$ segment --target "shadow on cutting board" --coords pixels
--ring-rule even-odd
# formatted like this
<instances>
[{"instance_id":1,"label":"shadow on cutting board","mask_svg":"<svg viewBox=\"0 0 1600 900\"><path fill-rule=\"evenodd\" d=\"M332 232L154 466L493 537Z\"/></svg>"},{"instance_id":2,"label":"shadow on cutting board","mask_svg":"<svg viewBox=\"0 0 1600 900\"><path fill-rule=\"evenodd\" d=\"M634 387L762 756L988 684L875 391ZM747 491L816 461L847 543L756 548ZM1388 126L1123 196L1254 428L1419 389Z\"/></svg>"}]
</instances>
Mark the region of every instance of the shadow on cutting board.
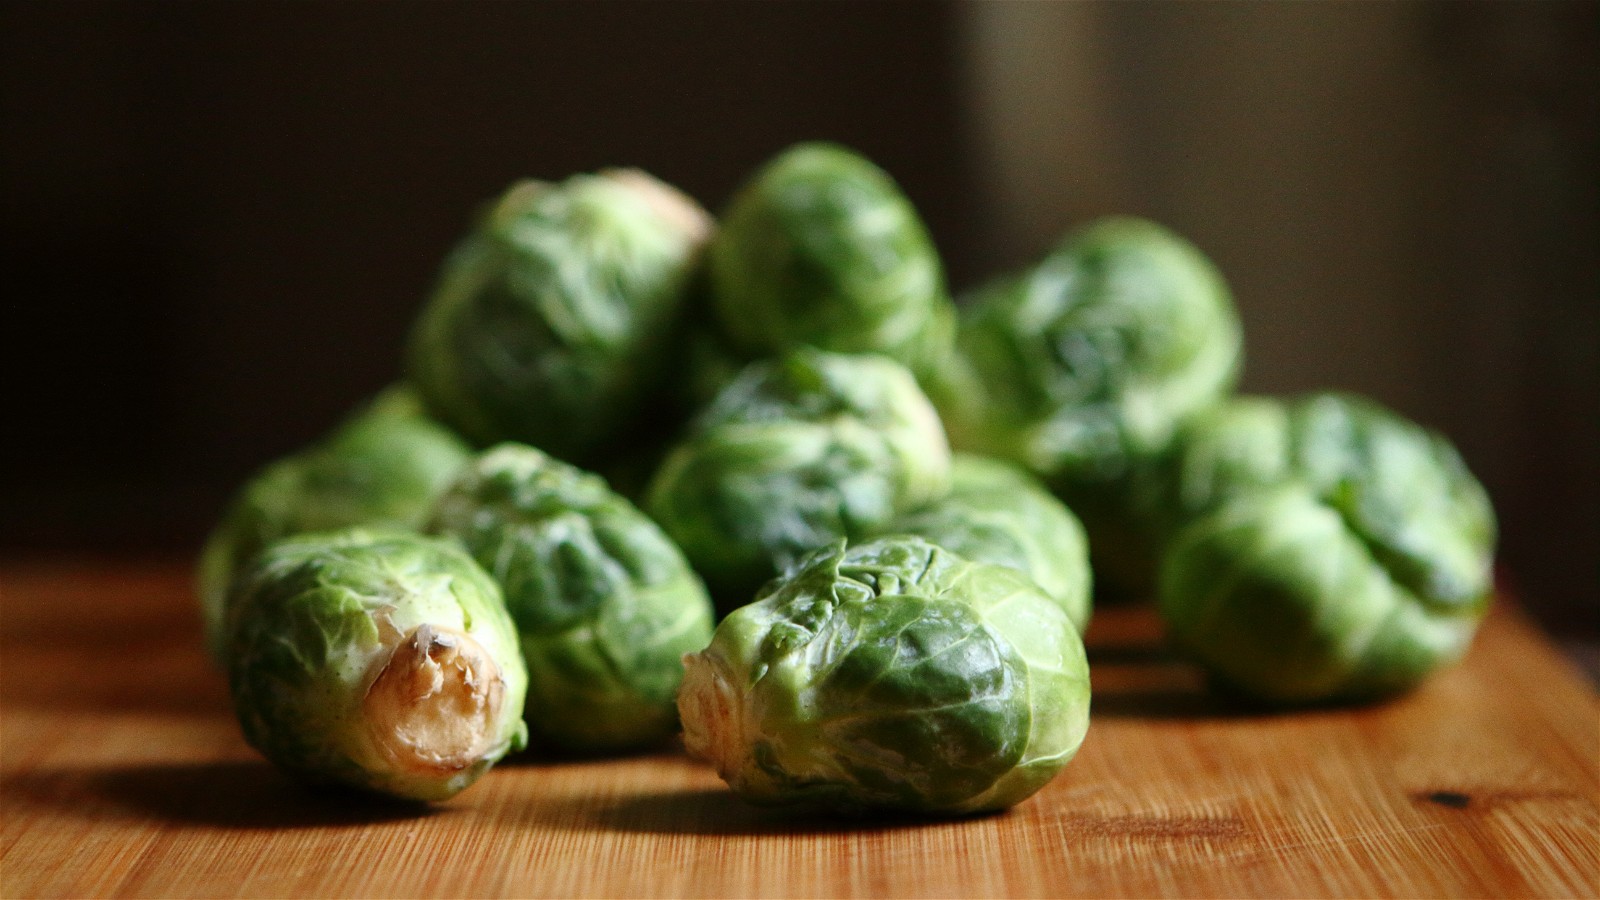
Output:
<instances>
[{"instance_id":1,"label":"shadow on cutting board","mask_svg":"<svg viewBox=\"0 0 1600 900\"><path fill-rule=\"evenodd\" d=\"M966 820L902 815L871 815L851 816L784 808L757 807L743 800L722 785L714 787L646 792L602 799L590 797L549 797L528 808L540 824L572 827L575 822L602 830L629 833L710 835L798 835L869 832L941 826ZM993 814L968 817L981 819Z\"/></svg>"},{"instance_id":2,"label":"shadow on cutting board","mask_svg":"<svg viewBox=\"0 0 1600 900\"><path fill-rule=\"evenodd\" d=\"M1201 673L1175 656L1170 649L1158 642L1141 640L1110 643L1102 640L1088 644L1087 653L1091 668L1091 718L1148 719L1230 718L1249 714L1248 710L1209 690Z\"/></svg>"},{"instance_id":3,"label":"shadow on cutting board","mask_svg":"<svg viewBox=\"0 0 1600 900\"><path fill-rule=\"evenodd\" d=\"M562 747L536 732L529 735L529 745L524 750L509 754L494 765L497 769L558 767L640 759L667 754L681 755L684 749L677 733L657 741L618 750L577 750Z\"/></svg>"},{"instance_id":4,"label":"shadow on cutting board","mask_svg":"<svg viewBox=\"0 0 1600 900\"><path fill-rule=\"evenodd\" d=\"M1199 673L1186 673L1179 679L1168 679L1159 674L1118 672L1115 676L1095 677L1103 673L1095 671L1091 703L1091 720L1104 719L1230 722L1268 719L1288 714L1289 710L1271 707L1216 686L1208 686Z\"/></svg>"},{"instance_id":5,"label":"shadow on cutting board","mask_svg":"<svg viewBox=\"0 0 1600 900\"><path fill-rule=\"evenodd\" d=\"M94 820L121 817L143 821L154 819L185 824L244 830L266 830L367 825L387 821L422 818L449 810L327 787L307 788L283 775L263 760L188 764L152 764L100 769L64 769L54 771L19 773L0 780L0 788L14 807L41 806Z\"/></svg>"},{"instance_id":6,"label":"shadow on cutting board","mask_svg":"<svg viewBox=\"0 0 1600 900\"><path fill-rule=\"evenodd\" d=\"M1199 668L1183 659L1155 633L1118 628L1115 622L1112 629L1092 629L1086 639L1086 651L1091 670L1091 718L1230 721L1267 718L1284 713L1209 682Z\"/></svg>"}]
</instances>

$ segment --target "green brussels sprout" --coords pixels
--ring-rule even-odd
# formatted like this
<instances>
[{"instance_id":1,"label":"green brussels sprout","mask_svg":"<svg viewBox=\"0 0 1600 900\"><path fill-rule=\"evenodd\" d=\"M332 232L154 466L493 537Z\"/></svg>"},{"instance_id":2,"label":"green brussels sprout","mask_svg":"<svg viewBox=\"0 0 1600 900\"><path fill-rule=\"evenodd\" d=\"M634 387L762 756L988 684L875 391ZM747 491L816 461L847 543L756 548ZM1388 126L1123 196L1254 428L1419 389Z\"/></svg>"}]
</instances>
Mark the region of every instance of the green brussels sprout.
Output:
<instances>
[{"instance_id":1,"label":"green brussels sprout","mask_svg":"<svg viewBox=\"0 0 1600 900\"><path fill-rule=\"evenodd\" d=\"M759 585L816 548L841 538L858 539L880 532L898 516L946 492L949 482L949 449L932 406L904 367L882 356L835 354L801 347L781 358L751 363L718 396L697 422L694 432L667 457L648 490L646 508L676 542L709 584L721 611L746 603Z\"/></svg>"},{"instance_id":2,"label":"green brussels sprout","mask_svg":"<svg viewBox=\"0 0 1600 900\"><path fill-rule=\"evenodd\" d=\"M231 694L246 740L277 766L307 781L343 785L413 800L443 800L468 786L503 756L526 745L522 710L528 678L498 586L471 558L451 543L410 532L357 529L290 537L269 545L233 584L229 602L228 655Z\"/></svg>"},{"instance_id":3,"label":"green brussels sprout","mask_svg":"<svg viewBox=\"0 0 1600 900\"><path fill-rule=\"evenodd\" d=\"M950 815L1002 809L1018 803L1042 787L1071 760L1088 727L1089 675L1081 639L1062 609L1027 577L1006 566L970 562L920 538L898 535L847 548L842 543L821 549L789 574L765 588L761 599L732 613L720 624L709 648L685 658L686 676L678 701L688 750L711 763L735 791L757 804L802 803L840 810L897 810Z\"/></svg>"},{"instance_id":4,"label":"green brussels sprout","mask_svg":"<svg viewBox=\"0 0 1600 900\"><path fill-rule=\"evenodd\" d=\"M651 412L651 401L663 393L693 263L710 230L710 219L693 201L642 172L629 170L575 176L557 185L525 180L509 188L447 260L437 289L412 331L409 372L432 413L482 446L509 440L534 444L564 458L584 460L604 451L620 432Z\"/></svg>"},{"instance_id":5,"label":"green brussels sprout","mask_svg":"<svg viewBox=\"0 0 1600 900\"><path fill-rule=\"evenodd\" d=\"M965 312L957 339L957 351L930 390L943 415L954 447L1017 461L1047 480L1086 525L1098 581L1109 579L1136 590L1150 581L1156 555L1143 539L1137 499L1127 495L1141 468L1157 458L1184 421L1230 392L1239 366L1241 332L1226 284L1210 262L1193 246L1157 224L1126 217L1097 221L1073 235L1034 268L981 290Z\"/></svg>"},{"instance_id":6,"label":"green brussels sprout","mask_svg":"<svg viewBox=\"0 0 1600 900\"><path fill-rule=\"evenodd\" d=\"M439 499L430 530L456 537L502 586L507 606L517 626L531 681L525 716L534 734L571 751L607 751L633 747L668 738L677 728L675 697L682 675L681 655L706 646L712 632L713 612L704 587L679 550L648 517L607 487L604 481L525 445L503 444L482 454Z\"/></svg>"},{"instance_id":7,"label":"green brussels sprout","mask_svg":"<svg viewBox=\"0 0 1600 900\"><path fill-rule=\"evenodd\" d=\"M971 561L1006 565L1027 575L1060 604L1080 633L1089 619L1091 578L1086 537L1077 517L1032 476L1012 464L960 452L953 457L951 492L897 520L888 531L920 536Z\"/></svg>"},{"instance_id":8,"label":"green brussels sprout","mask_svg":"<svg viewBox=\"0 0 1600 900\"><path fill-rule=\"evenodd\" d=\"M737 349L751 357L773 355L802 344L840 352L867 352L887 355L921 373L926 363L948 352L955 317L937 252L915 209L885 172L849 150L822 142L794 146L769 162L734 197L708 253L711 290L720 326Z\"/></svg>"},{"instance_id":9,"label":"green brussels sprout","mask_svg":"<svg viewBox=\"0 0 1600 900\"><path fill-rule=\"evenodd\" d=\"M1489 603L1495 523L1488 497L1446 440L1367 400L1339 394L1317 394L1287 404L1254 398L1227 405L1198 421L1181 438L1169 489L1174 513L1159 586L1159 605L1175 640L1226 685L1268 701L1290 703L1371 698L1403 690L1463 654Z\"/></svg>"},{"instance_id":10,"label":"green brussels sprout","mask_svg":"<svg viewBox=\"0 0 1600 900\"><path fill-rule=\"evenodd\" d=\"M461 438L423 415L419 401L408 387L395 386L380 394L372 403L315 446L267 466L240 491L202 550L197 582L208 646L219 660L222 652L222 626L228 587L235 573L270 541L298 533L330 530L356 525L419 528L435 498L472 454Z\"/></svg>"}]
</instances>

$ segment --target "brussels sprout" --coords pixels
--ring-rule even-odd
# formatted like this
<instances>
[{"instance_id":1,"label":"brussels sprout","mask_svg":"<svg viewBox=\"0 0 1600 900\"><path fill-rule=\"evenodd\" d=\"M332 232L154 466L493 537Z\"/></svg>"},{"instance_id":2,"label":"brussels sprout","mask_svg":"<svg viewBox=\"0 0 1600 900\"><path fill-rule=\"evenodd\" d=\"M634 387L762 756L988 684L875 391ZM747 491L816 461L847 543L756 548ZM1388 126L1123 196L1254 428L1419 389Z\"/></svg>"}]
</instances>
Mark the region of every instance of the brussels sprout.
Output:
<instances>
[{"instance_id":1,"label":"brussels sprout","mask_svg":"<svg viewBox=\"0 0 1600 900\"><path fill-rule=\"evenodd\" d=\"M203 549L198 574L199 593L209 648L220 659L225 600L232 575L268 542L297 533L329 530L355 525L376 525L412 528L420 526L438 493L470 458L470 450L460 438L423 415L420 404L409 388L396 386L384 392L365 409L315 446L269 465L242 489Z\"/></svg>"},{"instance_id":2,"label":"brussels sprout","mask_svg":"<svg viewBox=\"0 0 1600 900\"><path fill-rule=\"evenodd\" d=\"M1137 499L1127 495L1141 468L1156 458L1185 420L1219 400L1231 389L1239 363L1241 334L1228 290L1218 272L1198 250L1161 226L1134 218L1103 219L1076 233L1034 268L984 289L975 297L961 323L955 355L932 390L956 447L1017 461L1046 479L1085 523L1099 581L1109 578L1137 590L1154 568L1154 550L1144 542Z\"/></svg>"},{"instance_id":3,"label":"brussels sprout","mask_svg":"<svg viewBox=\"0 0 1600 900\"><path fill-rule=\"evenodd\" d=\"M524 445L504 444L482 454L440 499L430 529L458 538L500 584L518 629L531 680L525 716L533 733L565 748L583 751L617 750L661 740L676 731L675 695L682 676L681 655L705 646L711 636L713 612L703 584L658 526L599 479Z\"/></svg>"},{"instance_id":4,"label":"brussels sprout","mask_svg":"<svg viewBox=\"0 0 1600 900\"><path fill-rule=\"evenodd\" d=\"M768 586L759 601L735 611L721 623L708 649L685 658L686 678L678 700L689 752L710 762L735 791L755 803L808 803L838 810L902 810L934 814L961 814L1006 808L1033 794L1060 771L1079 748L1088 726L1089 680L1083 645L1064 611L1027 577L1008 567L970 562L920 538L898 535L845 549L842 543L818 551L786 577Z\"/></svg>"},{"instance_id":5,"label":"brussels sprout","mask_svg":"<svg viewBox=\"0 0 1600 900\"><path fill-rule=\"evenodd\" d=\"M894 518L948 490L949 450L935 412L906 369L883 356L835 354L802 347L781 358L752 363L710 404L688 439L669 454L648 490L647 508L711 585L718 607L725 611L748 601L757 586L809 552L843 537L857 539L882 531Z\"/></svg>"},{"instance_id":6,"label":"brussels sprout","mask_svg":"<svg viewBox=\"0 0 1600 900\"><path fill-rule=\"evenodd\" d=\"M887 174L850 150L820 142L796 145L769 162L733 199L708 254L711 288L720 324L737 349L750 356L767 356L803 344L841 352L870 352L888 355L920 373L926 363L947 353L955 319L936 249L914 208Z\"/></svg>"},{"instance_id":7,"label":"brussels sprout","mask_svg":"<svg viewBox=\"0 0 1600 900\"><path fill-rule=\"evenodd\" d=\"M960 452L953 457L951 491L943 497L895 521L889 531L920 536L971 561L1006 565L1027 575L1061 606L1081 633L1090 615L1090 573L1086 538L1078 519L1034 478L1012 464Z\"/></svg>"},{"instance_id":8,"label":"brussels sprout","mask_svg":"<svg viewBox=\"0 0 1600 900\"><path fill-rule=\"evenodd\" d=\"M1463 654L1489 603L1495 524L1487 496L1446 440L1369 401L1338 394L1318 394L1288 404L1259 399L1237 401L1196 422L1181 439L1169 490L1176 513L1159 585L1160 607L1176 641L1227 684L1262 699L1285 703L1368 698L1403 690Z\"/></svg>"},{"instance_id":9,"label":"brussels sprout","mask_svg":"<svg viewBox=\"0 0 1600 900\"><path fill-rule=\"evenodd\" d=\"M640 171L575 176L558 185L524 180L508 190L447 260L437 290L413 329L409 370L431 412L482 446L509 439L534 444L567 459L586 460L649 412L648 403L663 391L692 263L710 231L709 217L691 200Z\"/></svg>"},{"instance_id":10,"label":"brussels sprout","mask_svg":"<svg viewBox=\"0 0 1600 900\"><path fill-rule=\"evenodd\" d=\"M246 740L279 767L310 782L335 783L414 800L445 799L469 785L506 753L523 748L527 732L521 720L527 676L498 587L474 561L452 543L411 533L360 529L292 537L269 545L233 584L228 607L229 674L232 697Z\"/></svg>"}]
</instances>

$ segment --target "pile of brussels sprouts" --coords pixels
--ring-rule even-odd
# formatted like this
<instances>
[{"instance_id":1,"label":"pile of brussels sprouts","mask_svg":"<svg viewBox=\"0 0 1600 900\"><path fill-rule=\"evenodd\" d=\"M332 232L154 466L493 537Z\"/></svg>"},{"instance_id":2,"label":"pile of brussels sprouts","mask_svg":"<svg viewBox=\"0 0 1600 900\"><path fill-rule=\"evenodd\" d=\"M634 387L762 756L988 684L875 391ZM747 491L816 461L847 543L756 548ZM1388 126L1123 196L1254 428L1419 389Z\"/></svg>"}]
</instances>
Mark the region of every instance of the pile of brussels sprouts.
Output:
<instances>
[{"instance_id":1,"label":"pile of brussels sprouts","mask_svg":"<svg viewBox=\"0 0 1600 900\"><path fill-rule=\"evenodd\" d=\"M241 490L202 554L200 591L210 649L226 669L244 736L275 764L306 779L422 800L446 798L528 743L575 753L615 753L653 746L675 735L751 801L954 815L1009 807L1038 790L1070 761L1088 729L1089 677L1082 640L1093 586L1100 596L1154 597L1175 643L1229 691L1282 705L1370 699L1405 689L1462 654L1486 608L1495 521L1485 495L1446 440L1365 399L1331 393L1291 399L1233 398L1242 332L1225 281L1198 249L1152 222L1112 217L1074 231L1041 261L952 302L934 246L916 211L885 172L838 146L804 143L772 159L732 198L719 223L683 194L637 170L517 183L488 207L452 254L412 333L405 376L318 444L267 467Z\"/></svg>"}]
</instances>

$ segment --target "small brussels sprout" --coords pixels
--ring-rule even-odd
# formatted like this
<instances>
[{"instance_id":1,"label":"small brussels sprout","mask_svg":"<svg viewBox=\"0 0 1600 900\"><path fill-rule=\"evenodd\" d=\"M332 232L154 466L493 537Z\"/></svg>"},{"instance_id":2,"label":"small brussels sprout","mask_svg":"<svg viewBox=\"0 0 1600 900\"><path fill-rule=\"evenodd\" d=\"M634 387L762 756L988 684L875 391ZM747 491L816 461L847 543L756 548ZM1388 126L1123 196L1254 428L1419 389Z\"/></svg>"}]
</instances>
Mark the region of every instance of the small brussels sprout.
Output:
<instances>
[{"instance_id":1,"label":"small brussels sprout","mask_svg":"<svg viewBox=\"0 0 1600 900\"><path fill-rule=\"evenodd\" d=\"M298 533L330 530L356 525L419 528L438 494L472 454L460 437L424 416L419 402L409 388L397 386L383 392L367 407L315 446L269 465L243 488L203 548L198 575L199 593L208 645L220 660L225 599L235 573L270 541Z\"/></svg>"},{"instance_id":2,"label":"small brussels sprout","mask_svg":"<svg viewBox=\"0 0 1600 900\"><path fill-rule=\"evenodd\" d=\"M1160 608L1176 641L1228 685L1264 700L1289 703L1370 698L1403 690L1463 654L1489 603L1495 525L1490 500L1446 440L1369 401L1339 394L1318 394L1287 403L1252 398L1230 404L1197 421L1180 440L1169 489L1174 516L1159 585Z\"/></svg>"},{"instance_id":3,"label":"small brussels sprout","mask_svg":"<svg viewBox=\"0 0 1600 900\"><path fill-rule=\"evenodd\" d=\"M1029 797L1059 772L1077 751L1088 727L1089 681L1083 645L1063 610L1024 575L1006 566L973 563L919 538L898 535L847 548L842 543L819 550L784 578L766 587L760 600L734 612L720 624L709 647L684 659L687 672L679 703L689 752L711 763L735 791L757 804L803 803L839 810L898 810L951 815L1002 809Z\"/></svg>"},{"instance_id":4,"label":"small brussels sprout","mask_svg":"<svg viewBox=\"0 0 1600 900\"><path fill-rule=\"evenodd\" d=\"M431 412L482 446L510 439L535 444L566 459L588 459L649 412L650 401L663 393L692 265L711 228L708 216L686 196L639 171L578 175L556 185L526 180L511 187L447 260L437 290L413 329L409 370Z\"/></svg>"},{"instance_id":5,"label":"small brussels sprout","mask_svg":"<svg viewBox=\"0 0 1600 900\"><path fill-rule=\"evenodd\" d=\"M892 523L888 531L920 536L971 561L1005 565L1026 574L1060 604L1080 633L1089 619L1091 577L1086 538L1077 517L1032 476L1010 463L960 452L953 457L951 492Z\"/></svg>"},{"instance_id":6,"label":"small brussels sprout","mask_svg":"<svg viewBox=\"0 0 1600 900\"><path fill-rule=\"evenodd\" d=\"M1073 235L1034 268L981 290L966 310L957 339L957 351L931 390L957 448L1015 460L1046 479L1085 523L1099 581L1109 578L1137 590L1154 569L1154 551L1143 542L1134 499L1126 496L1139 471L1161 453L1182 423L1230 392L1239 365L1241 332L1226 284L1210 262L1193 246L1155 223L1129 218L1099 220Z\"/></svg>"},{"instance_id":7,"label":"small brussels sprout","mask_svg":"<svg viewBox=\"0 0 1600 900\"><path fill-rule=\"evenodd\" d=\"M457 538L500 584L520 637L531 680L525 716L533 733L569 750L606 752L664 740L677 729L675 697L682 676L681 655L705 646L711 634L714 613L704 587L681 553L656 524L595 477L525 445L503 444L482 454L440 499L430 529Z\"/></svg>"},{"instance_id":8,"label":"small brussels sprout","mask_svg":"<svg viewBox=\"0 0 1600 900\"><path fill-rule=\"evenodd\" d=\"M769 162L734 197L708 253L711 289L721 327L739 351L754 357L773 355L802 344L840 352L869 352L887 355L920 373L925 363L946 353L953 333L954 308L946 291L940 259L915 209L885 172L849 150L822 142L794 146Z\"/></svg>"},{"instance_id":9,"label":"small brussels sprout","mask_svg":"<svg viewBox=\"0 0 1600 900\"><path fill-rule=\"evenodd\" d=\"M949 482L949 450L936 414L907 369L882 356L834 354L803 347L780 358L752 363L711 403L687 440L669 454L648 490L647 507L710 585L719 608L725 611L746 602L761 583L818 547L842 538L859 539L881 531L901 514L947 491Z\"/></svg>"},{"instance_id":10,"label":"small brussels sprout","mask_svg":"<svg viewBox=\"0 0 1600 900\"><path fill-rule=\"evenodd\" d=\"M468 786L505 754L524 747L527 733L521 717L528 677L517 648L516 633L495 583L470 557L449 542L412 533L361 529L291 537L268 546L234 583L229 600L229 687L246 740L280 768L310 782L339 784L413 800L443 800Z\"/></svg>"}]
</instances>

